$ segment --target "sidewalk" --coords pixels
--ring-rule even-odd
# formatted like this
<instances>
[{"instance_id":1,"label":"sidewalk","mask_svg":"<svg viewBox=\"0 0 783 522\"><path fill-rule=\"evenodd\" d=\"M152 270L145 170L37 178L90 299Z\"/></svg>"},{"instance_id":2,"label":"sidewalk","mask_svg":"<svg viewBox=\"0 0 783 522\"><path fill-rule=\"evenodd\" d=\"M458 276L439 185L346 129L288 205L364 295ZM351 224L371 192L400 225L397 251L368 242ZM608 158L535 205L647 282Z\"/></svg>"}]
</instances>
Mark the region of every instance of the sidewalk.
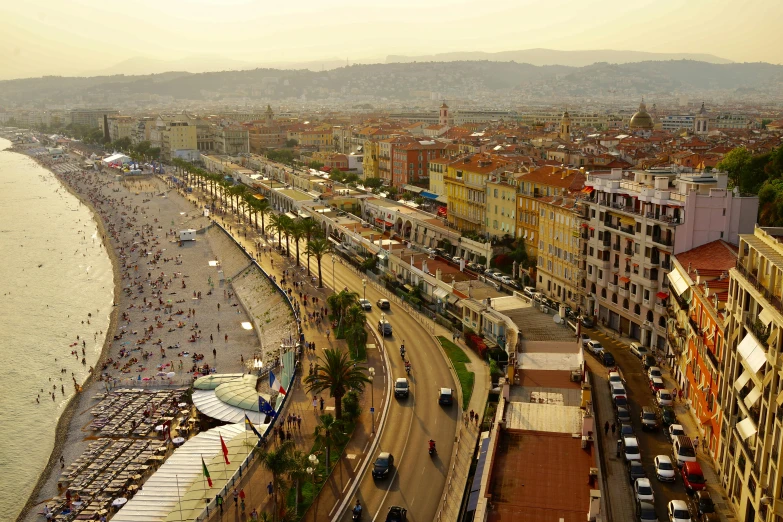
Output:
<instances>
[{"instance_id":1,"label":"sidewalk","mask_svg":"<svg viewBox=\"0 0 783 522\"><path fill-rule=\"evenodd\" d=\"M256 246L258 242L267 246L266 240L256 233L254 228L238 222L235 215L227 212L223 215L213 214L213 219L229 225L232 237L250 253L270 276L274 275L279 282L283 277L282 270L289 270L287 281L291 286L296 279L305 285L295 291L293 301L299 303L303 311L303 329L306 341L315 343L316 353L307 352L291 394L278 420L285 427L285 420L290 413L302 416L301 430L294 430L292 435L296 450L308 455L314 443L314 432L320 414L334 412L333 400L326 394L322 394L325 401L324 410L314 411L311 398L304 390L302 379L309 369L309 362L315 363L325 348L345 346L345 341L327 338L328 322L314 323L306 319L307 306L297 297L301 289L306 295L319 297L318 306L326 306L326 297L332 292L327 288L319 289L309 281L305 272L296 271L295 260L277 254L273 247L270 254L259 255ZM377 413L386 399L384 395L385 369L379 350L368 349L366 366L374 366L377 372L372 391L367 387L361 397L362 413L357 421L355 429L343 455L334 466L333 470L305 517L307 520L328 521L338 504L364 458L372 440L372 416L370 412L371 396ZM266 486L271 480L271 474L260 465L256 464L242 478L236 486L244 490L246 497L245 517L231 496L225 500L223 513L214 512L209 520L227 520L244 522L255 507L260 513L272 511L271 497L267 492ZM197 206L206 205L206 199L200 197L200 191L184 195ZM375 415L374 420L377 426L382 415ZM320 461L324 463L325 455L318 455ZM312 310L312 303L308 299L308 305Z\"/></svg>"}]
</instances>

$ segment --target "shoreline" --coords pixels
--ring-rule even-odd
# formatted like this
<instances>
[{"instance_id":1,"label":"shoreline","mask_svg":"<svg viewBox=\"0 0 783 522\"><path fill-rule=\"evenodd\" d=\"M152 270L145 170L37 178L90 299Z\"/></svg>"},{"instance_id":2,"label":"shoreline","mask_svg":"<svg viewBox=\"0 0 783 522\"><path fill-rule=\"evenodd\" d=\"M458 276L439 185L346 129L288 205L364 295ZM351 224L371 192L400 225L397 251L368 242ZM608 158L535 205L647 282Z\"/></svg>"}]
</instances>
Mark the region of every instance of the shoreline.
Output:
<instances>
[{"instance_id":1,"label":"shoreline","mask_svg":"<svg viewBox=\"0 0 783 522\"><path fill-rule=\"evenodd\" d=\"M81 399L87 395L90 388L94 385L96 373L108 355L116 328L119 309L116 305L121 291L121 277L117 253L110 243L105 225L94 206L77 192L51 169L33 158L12 147L7 150L30 158L53 175L64 188L91 212L92 218L101 237L101 241L109 256L112 267L114 287L113 292L113 302L115 303L109 317L109 324L106 331L103 346L91 372L81 384L82 390L76 393L69 399L58 420L55 430L54 446L47 462L22 509L16 518L16 522L22 522L29 514L37 504L36 499L46 483L51 477L68 436L77 406Z\"/></svg>"}]
</instances>

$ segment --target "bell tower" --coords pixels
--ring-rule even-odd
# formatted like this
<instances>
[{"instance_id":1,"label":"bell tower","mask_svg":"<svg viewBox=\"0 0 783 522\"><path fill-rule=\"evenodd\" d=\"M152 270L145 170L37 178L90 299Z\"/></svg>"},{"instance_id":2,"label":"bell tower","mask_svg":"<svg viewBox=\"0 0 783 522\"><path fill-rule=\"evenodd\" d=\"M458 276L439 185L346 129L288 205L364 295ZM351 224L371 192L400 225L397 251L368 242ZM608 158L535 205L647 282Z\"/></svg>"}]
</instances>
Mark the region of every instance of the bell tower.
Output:
<instances>
[{"instance_id":1,"label":"bell tower","mask_svg":"<svg viewBox=\"0 0 783 522\"><path fill-rule=\"evenodd\" d=\"M560 139L566 141L570 141L571 137L571 121L570 116L567 110L563 114L561 121L558 135Z\"/></svg>"},{"instance_id":2,"label":"bell tower","mask_svg":"<svg viewBox=\"0 0 783 522\"><path fill-rule=\"evenodd\" d=\"M444 100L440 108L439 117L439 126L448 126L449 122L449 108Z\"/></svg>"}]
</instances>

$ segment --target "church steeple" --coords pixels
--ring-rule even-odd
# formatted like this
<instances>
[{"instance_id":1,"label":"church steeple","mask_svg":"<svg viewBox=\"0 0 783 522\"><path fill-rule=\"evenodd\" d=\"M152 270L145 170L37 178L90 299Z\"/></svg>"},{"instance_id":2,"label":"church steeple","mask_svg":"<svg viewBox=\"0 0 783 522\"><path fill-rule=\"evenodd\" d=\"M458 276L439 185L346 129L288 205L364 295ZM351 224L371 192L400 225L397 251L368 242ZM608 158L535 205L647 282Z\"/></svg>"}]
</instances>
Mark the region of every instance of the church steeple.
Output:
<instances>
[{"instance_id":1,"label":"church steeple","mask_svg":"<svg viewBox=\"0 0 783 522\"><path fill-rule=\"evenodd\" d=\"M439 117L439 126L448 126L449 118L449 107L444 100L440 108Z\"/></svg>"},{"instance_id":2,"label":"church steeple","mask_svg":"<svg viewBox=\"0 0 783 522\"><path fill-rule=\"evenodd\" d=\"M558 135L560 139L566 141L570 141L571 137L571 119L569 114L567 110L563 114L560 125Z\"/></svg>"},{"instance_id":3,"label":"church steeple","mask_svg":"<svg viewBox=\"0 0 783 522\"><path fill-rule=\"evenodd\" d=\"M268 106L265 113L265 117L266 123L270 123L273 121L273 117L274 115L270 105L268 103Z\"/></svg>"}]
</instances>

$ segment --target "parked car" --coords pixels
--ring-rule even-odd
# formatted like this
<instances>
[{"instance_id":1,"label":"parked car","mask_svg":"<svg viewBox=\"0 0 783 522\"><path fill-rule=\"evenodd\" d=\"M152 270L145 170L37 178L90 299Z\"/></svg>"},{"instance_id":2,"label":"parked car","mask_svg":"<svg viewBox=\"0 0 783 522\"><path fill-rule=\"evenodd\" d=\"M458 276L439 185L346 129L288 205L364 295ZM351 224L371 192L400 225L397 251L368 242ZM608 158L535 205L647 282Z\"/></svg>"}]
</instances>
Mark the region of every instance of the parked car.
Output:
<instances>
[{"instance_id":1,"label":"parked car","mask_svg":"<svg viewBox=\"0 0 783 522\"><path fill-rule=\"evenodd\" d=\"M690 438L684 435L675 436L672 445L672 459L679 467L683 466L685 462L696 462L696 456L695 449Z\"/></svg>"},{"instance_id":2,"label":"parked car","mask_svg":"<svg viewBox=\"0 0 783 522\"><path fill-rule=\"evenodd\" d=\"M407 398L409 395L409 384L407 378L397 378L395 382L394 392L394 396L400 398Z\"/></svg>"},{"instance_id":3,"label":"parked car","mask_svg":"<svg viewBox=\"0 0 783 522\"><path fill-rule=\"evenodd\" d=\"M651 366L647 371L648 379L651 380L655 377L661 378L662 379L664 377L660 368L656 366Z\"/></svg>"},{"instance_id":4,"label":"parked car","mask_svg":"<svg viewBox=\"0 0 783 522\"><path fill-rule=\"evenodd\" d=\"M372 305L370 301L366 299L360 299L358 303L359 303L360 307L366 311L370 311L372 309Z\"/></svg>"},{"instance_id":5,"label":"parked car","mask_svg":"<svg viewBox=\"0 0 783 522\"><path fill-rule=\"evenodd\" d=\"M628 435L634 436L635 434L632 424L628 423L625 423L620 425L620 437Z\"/></svg>"},{"instance_id":6,"label":"parked car","mask_svg":"<svg viewBox=\"0 0 783 522\"><path fill-rule=\"evenodd\" d=\"M387 514L386 518L386 522L407 522L407 510L399 506L391 506Z\"/></svg>"},{"instance_id":7,"label":"parked car","mask_svg":"<svg viewBox=\"0 0 783 522\"><path fill-rule=\"evenodd\" d=\"M656 400L659 406L671 406L673 403L673 398L672 394L669 390L665 389L659 389L656 394Z\"/></svg>"},{"instance_id":8,"label":"parked car","mask_svg":"<svg viewBox=\"0 0 783 522\"><path fill-rule=\"evenodd\" d=\"M654 495L652 487L648 478L638 478L634 484L634 493L636 500L654 502Z\"/></svg>"},{"instance_id":9,"label":"parked car","mask_svg":"<svg viewBox=\"0 0 783 522\"><path fill-rule=\"evenodd\" d=\"M643 430L654 430L658 429L659 425L658 415L654 409L648 406L643 406L640 417Z\"/></svg>"},{"instance_id":10,"label":"parked car","mask_svg":"<svg viewBox=\"0 0 783 522\"><path fill-rule=\"evenodd\" d=\"M582 345L584 347L586 347L589 341L591 341L591 338L586 334L580 334Z\"/></svg>"},{"instance_id":11,"label":"parked car","mask_svg":"<svg viewBox=\"0 0 783 522\"><path fill-rule=\"evenodd\" d=\"M513 283L514 282L512 278L506 275L502 275L500 279L502 282L509 285Z\"/></svg>"},{"instance_id":12,"label":"parked car","mask_svg":"<svg viewBox=\"0 0 783 522\"><path fill-rule=\"evenodd\" d=\"M652 355L647 355L642 358L642 363L643 367L645 370L653 366L657 363L655 359Z\"/></svg>"},{"instance_id":13,"label":"parked car","mask_svg":"<svg viewBox=\"0 0 783 522\"><path fill-rule=\"evenodd\" d=\"M634 437L625 437L621 439L622 443L622 448L624 456L626 461L638 460L641 461L641 455L639 447L638 440Z\"/></svg>"},{"instance_id":14,"label":"parked car","mask_svg":"<svg viewBox=\"0 0 783 522\"><path fill-rule=\"evenodd\" d=\"M670 482L676 481L675 470L671 458L666 455L657 455L654 459L654 464L657 478L659 481Z\"/></svg>"},{"instance_id":15,"label":"parked car","mask_svg":"<svg viewBox=\"0 0 783 522\"><path fill-rule=\"evenodd\" d=\"M535 292L535 288L533 287L527 286L523 288L523 294L529 297L532 298Z\"/></svg>"},{"instance_id":16,"label":"parked car","mask_svg":"<svg viewBox=\"0 0 783 522\"><path fill-rule=\"evenodd\" d=\"M708 491L702 490L703 491L698 491L691 497L691 514L693 518L699 522L717 522L720 518L716 512L714 503Z\"/></svg>"},{"instance_id":17,"label":"parked car","mask_svg":"<svg viewBox=\"0 0 783 522\"><path fill-rule=\"evenodd\" d=\"M513 280L511 280L508 284L512 287L517 290L521 290L522 287L521 286L517 281Z\"/></svg>"},{"instance_id":18,"label":"parked car","mask_svg":"<svg viewBox=\"0 0 783 522\"><path fill-rule=\"evenodd\" d=\"M669 522L692 522L686 502L682 500L673 500L668 503L667 510Z\"/></svg>"},{"instance_id":19,"label":"parked car","mask_svg":"<svg viewBox=\"0 0 783 522\"><path fill-rule=\"evenodd\" d=\"M696 491L700 491L706 489L706 481L702 470L698 462L685 462L682 468L682 479L687 492L690 494Z\"/></svg>"},{"instance_id":20,"label":"parked car","mask_svg":"<svg viewBox=\"0 0 783 522\"><path fill-rule=\"evenodd\" d=\"M454 256L451 261L459 265L463 258L459 256Z\"/></svg>"},{"instance_id":21,"label":"parked car","mask_svg":"<svg viewBox=\"0 0 783 522\"><path fill-rule=\"evenodd\" d=\"M649 354L649 350L637 342L632 342L630 345L630 351L635 355L640 358L640 359Z\"/></svg>"},{"instance_id":22,"label":"parked car","mask_svg":"<svg viewBox=\"0 0 783 522\"><path fill-rule=\"evenodd\" d=\"M596 356L600 354L604 349L600 342L594 340L590 340L587 344L587 348L589 352Z\"/></svg>"},{"instance_id":23,"label":"parked car","mask_svg":"<svg viewBox=\"0 0 783 522\"><path fill-rule=\"evenodd\" d=\"M627 396L627 392L622 382L610 382L610 390L611 396L613 400L620 396Z\"/></svg>"},{"instance_id":24,"label":"parked car","mask_svg":"<svg viewBox=\"0 0 783 522\"><path fill-rule=\"evenodd\" d=\"M603 351L598 356L603 365L607 367L615 366L616 362L611 352Z\"/></svg>"},{"instance_id":25,"label":"parked car","mask_svg":"<svg viewBox=\"0 0 783 522\"><path fill-rule=\"evenodd\" d=\"M381 452L375 461L372 472L373 478L378 479L384 478L388 476L392 468L394 462L394 458L392 454L388 452Z\"/></svg>"},{"instance_id":26,"label":"parked car","mask_svg":"<svg viewBox=\"0 0 783 522\"><path fill-rule=\"evenodd\" d=\"M644 501L636 501L636 515L639 522L658 522L654 504Z\"/></svg>"},{"instance_id":27,"label":"parked car","mask_svg":"<svg viewBox=\"0 0 783 522\"><path fill-rule=\"evenodd\" d=\"M451 405L453 402L453 390L449 388L440 388L438 403L441 405Z\"/></svg>"},{"instance_id":28,"label":"parked car","mask_svg":"<svg viewBox=\"0 0 783 522\"><path fill-rule=\"evenodd\" d=\"M620 395L616 397L615 397L613 402L615 407L628 407L628 400L626 396L624 395Z\"/></svg>"},{"instance_id":29,"label":"parked car","mask_svg":"<svg viewBox=\"0 0 783 522\"><path fill-rule=\"evenodd\" d=\"M384 299L379 299L376 303L379 309L384 310L389 310L390 308L390 303L388 300Z\"/></svg>"},{"instance_id":30,"label":"parked car","mask_svg":"<svg viewBox=\"0 0 783 522\"><path fill-rule=\"evenodd\" d=\"M659 390L665 389L665 385L662 378L658 377L654 377L649 380L649 385L652 395L656 395Z\"/></svg>"},{"instance_id":31,"label":"parked car","mask_svg":"<svg viewBox=\"0 0 783 522\"><path fill-rule=\"evenodd\" d=\"M610 381L610 386L614 383L625 384L625 380L622 374L619 370L615 371L610 371L608 375L609 383Z\"/></svg>"},{"instance_id":32,"label":"parked car","mask_svg":"<svg viewBox=\"0 0 783 522\"><path fill-rule=\"evenodd\" d=\"M668 427L672 425L677 423L676 415L674 409L670 406L661 407L661 416L662 422L665 427Z\"/></svg>"},{"instance_id":33,"label":"parked car","mask_svg":"<svg viewBox=\"0 0 783 522\"><path fill-rule=\"evenodd\" d=\"M617 422L621 424L626 423L631 424L631 418L630 411L627 406L620 406L616 408L616 414Z\"/></svg>"},{"instance_id":34,"label":"parked car","mask_svg":"<svg viewBox=\"0 0 783 522\"><path fill-rule=\"evenodd\" d=\"M679 424L673 424L668 427L667 433L667 437L671 443L678 436L685 435L685 432L683 426Z\"/></svg>"},{"instance_id":35,"label":"parked car","mask_svg":"<svg viewBox=\"0 0 783 522\"><path fill-rule=\"evenodd\" d=\"M641 462L637 460L627 462L627 469L630 483L633 485L637 479L642 478L647 478L647 476L643 466Z\"/></svg>"},{"instance_id":36,"label":"parked car","mask_svg":"<svg viewBox=\"0 0 783 522\"><path fill-rule=\"evenodd\" d=\"M594 323L593 318L588 316L584 316L581 320L581 323L583 327L592 328L594 327Z\"/></svg>"}]
</instances>

